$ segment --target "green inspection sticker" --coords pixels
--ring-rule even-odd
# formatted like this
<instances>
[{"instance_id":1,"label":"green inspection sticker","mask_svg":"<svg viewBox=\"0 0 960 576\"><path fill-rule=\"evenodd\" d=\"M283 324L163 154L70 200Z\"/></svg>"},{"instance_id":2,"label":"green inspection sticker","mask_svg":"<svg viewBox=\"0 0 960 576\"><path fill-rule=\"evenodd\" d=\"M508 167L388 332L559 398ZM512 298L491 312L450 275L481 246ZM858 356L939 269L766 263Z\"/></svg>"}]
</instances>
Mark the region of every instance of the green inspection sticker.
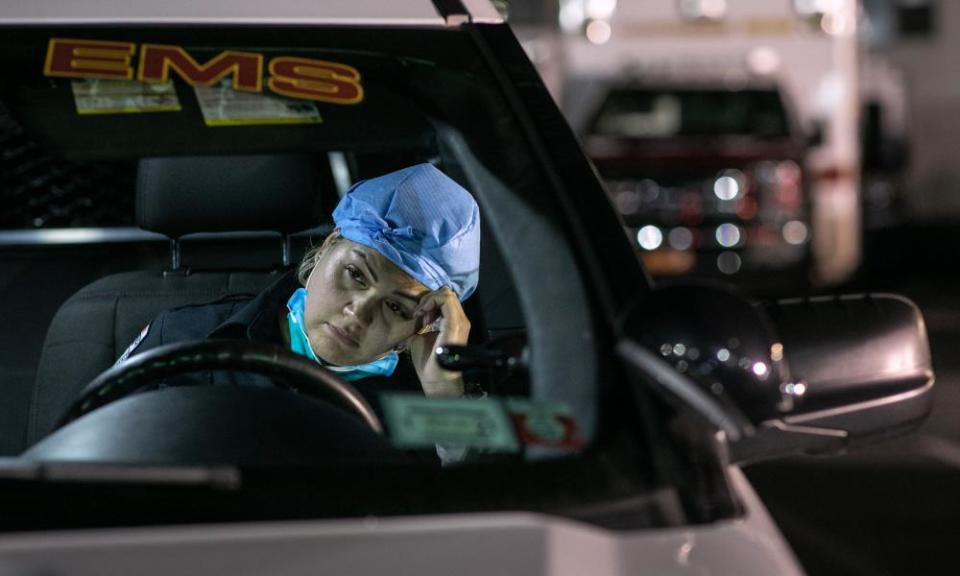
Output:
<instances>
[{"instance_id":1,"label":"green inspection sticker","mask_svg":"<svg viewBox=\"0 0 960 576\"><path fill-rule=\"evenodd\" d=\"M479 448L493 451L514 452L520 449L509 418L499 402L490 399L452 398L430 398L417 394L388 393L381 396L384 413L393 443L399 448L432 448L438 444L453 447Z\"/></svg>"}]
</instances>

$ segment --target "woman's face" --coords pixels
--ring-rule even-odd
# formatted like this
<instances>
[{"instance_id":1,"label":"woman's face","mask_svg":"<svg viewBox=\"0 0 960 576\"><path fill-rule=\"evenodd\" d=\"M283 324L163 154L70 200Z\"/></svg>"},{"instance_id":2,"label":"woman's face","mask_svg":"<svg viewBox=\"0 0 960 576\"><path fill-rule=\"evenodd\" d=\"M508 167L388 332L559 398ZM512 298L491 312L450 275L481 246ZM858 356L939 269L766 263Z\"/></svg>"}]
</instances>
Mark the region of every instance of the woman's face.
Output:
<instances>
[{"instance_id":1,"label":"woman's face","mask_svg":"<svg viewBox=\"0 0 960 576\"><path fill-rule=\"evenodd\" d=\"M413 314L421 297L429 292L428 288L401 270L375 250L341 237L335 233L325 241L306 286L307 292L305 316L310 343L317 356L334 365L353 365L371 361L394 349L415 333L416 323Z\"/></svg>"}]
</instances>

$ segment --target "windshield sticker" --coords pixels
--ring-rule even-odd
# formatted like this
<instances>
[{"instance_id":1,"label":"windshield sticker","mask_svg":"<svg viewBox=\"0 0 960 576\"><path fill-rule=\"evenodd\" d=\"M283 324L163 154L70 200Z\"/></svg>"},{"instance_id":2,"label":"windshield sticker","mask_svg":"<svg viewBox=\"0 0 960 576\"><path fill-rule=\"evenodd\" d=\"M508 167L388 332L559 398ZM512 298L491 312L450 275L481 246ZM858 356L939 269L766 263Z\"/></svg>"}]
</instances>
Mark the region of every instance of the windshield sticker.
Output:
<instances>
[{"instance_id":1,"label":"windshield sticker","mask_svg":"<svg viewBox=\"0 0 960 576\"><path fill-rule=\"evenodd\" d=\"M303 98L339 104L357 104L363 100L364 94L360 81L360 74L355 68L338 63L302 58L278 57L271 60L269 66L270 77L268 83L271 90L275 93L295 98Z\"/></svg>"},{"instance_id":2,"label":"windshield sticker","mask_svg":"<svg viewBox=\"0 0 960 576\"><path fill-rule=\"evenodd\" d=\"M388 428L394 444L401 448L434 448L438 444L448 447L463 447L515 453L519 447L509 419L499 402L491 399L449 398L430 398L417 394L382 394L381 399Z\"/></svg>"},{"instance_id":3,"label":"windshield sticker","mask_svg":"<svg viewBox=\"0 0 960 576\"><path fill-rule=\"evenodd\" d=\"M49 42L44 67L45 76L76 78L94 78L128 80L134 79L131 61L136 49L136 45L128 42L100 41L52 38Z\"/></svg>"},{"instance_id":4,"label":"windshield sticker","mask_svg":"<svg viewBox=\"0 0 960 576\"><path fill-rule=\"evenodd\" d=\"M143 82L164 82L168 80L171 68L191 86L212 86L229 76L235 90L254 92L262 92L263 56L256 53L229 51L222 52L204 64L199 63L180 47L176 46L144 44L141 50L137 76Z\"/></svg>"},{"instance_id":5,"label":"windshield sticker","mask_svg":"<svg viewBox=\"0 0 960 576\"><path fill-rule=\"evenodd\" d=\"M577 425L568 407L560 402L533 402L525 399L515 398L507 398L506 405L511 419L521 442L528 446L539 446L577 449L582 448L585 444L578 431Z\"/></svg>"},{"instance_id":6,"label":"windshield sticker","mask_svg":"<svg viewBox=\"0 0 960 576\"><path fill-rule=\"evenodd\" d=\"M141 113L180 111L181 107L172 82L148 84L135 81L121 80L83 79L71 81L77 113L83 115Z\"/></svg>"},{"instance_id":7,"label":"windshield sticker","mask_svg":"<svg viewBox=\"0 0 960 576\"><path fill-rule=\"evenodd\" d=\"M213 87L228 78L233 90L252 93L264 93L264 55L256 52L224 51L201 63L180 46L145 44L140 47L139 61L134 62L138 44L125 42L53 38L49 40L44 66L44 75L51 77L127 80L136 79L143 82L163 84L171 80L171 72L192 87ZM346 64L316 59L284 56L275 56L266 63L267 85L274 94L292 98L344 105L358 104L364 100L364 92L359 71Z\"/></svg>"},{"instance_id":8,"label":"windshield sticker","mask_svg":"<svg viewBox=\"0 0 960 576\"><path fill-rule=\"evenodd\" d=\"M314 102L281 98L260 94L240 92L233 90L228 82L224 80L219 87L194 87L205 125L213 127L275 124L314 124L322 122L321 116Z\"/></svg>"}]
</instances>

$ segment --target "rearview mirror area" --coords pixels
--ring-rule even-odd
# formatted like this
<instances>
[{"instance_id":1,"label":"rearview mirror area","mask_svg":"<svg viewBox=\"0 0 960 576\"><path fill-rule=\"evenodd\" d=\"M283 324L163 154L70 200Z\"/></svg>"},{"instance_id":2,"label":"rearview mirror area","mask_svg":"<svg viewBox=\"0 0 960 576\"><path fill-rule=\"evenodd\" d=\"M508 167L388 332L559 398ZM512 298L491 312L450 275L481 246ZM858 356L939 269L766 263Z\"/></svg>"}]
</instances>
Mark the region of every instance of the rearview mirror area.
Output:
<instances>
[{"instance_id":1,"label":"rearview mirror area","mask_svg":"<svg viewBox=\"0 0 960 576\"><path fill-rule=\"evenodd\" d=\"M931 409L934 377L925 325L920 310L905 297L887 294L864 294L783 300L772 303L751 303L728 289L709 285L676 285L656 290L623 324L624 338L618 348L621 358L669 401L693 412L726 435L732 462L745 463L798 453L837 453L859 443L905 432L921 423Z\"/></svg>"}]
</instances>

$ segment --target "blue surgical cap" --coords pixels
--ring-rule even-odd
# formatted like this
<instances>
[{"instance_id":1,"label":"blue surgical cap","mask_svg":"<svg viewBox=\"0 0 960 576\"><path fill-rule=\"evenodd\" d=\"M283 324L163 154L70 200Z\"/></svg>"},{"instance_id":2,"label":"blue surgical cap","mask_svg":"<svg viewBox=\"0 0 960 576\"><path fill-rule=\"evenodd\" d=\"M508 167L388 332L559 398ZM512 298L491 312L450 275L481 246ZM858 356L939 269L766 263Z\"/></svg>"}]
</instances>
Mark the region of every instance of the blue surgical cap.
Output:
<instances>
[{"instance_id":1,"label":"blue surgical cap","mask_svg":"<svg viewBox=\"0 0 960 576\"><path fill-rule=\"evenodd\" d=\"M479 209L473 197L463 188L432 165L423 163L355 184L340 201L333 214L334 221L342 236L377 251L405 272L432 290L448 285L462 302L474 292L479 278L480 244Z\"/></svg>"}]
</instances>

